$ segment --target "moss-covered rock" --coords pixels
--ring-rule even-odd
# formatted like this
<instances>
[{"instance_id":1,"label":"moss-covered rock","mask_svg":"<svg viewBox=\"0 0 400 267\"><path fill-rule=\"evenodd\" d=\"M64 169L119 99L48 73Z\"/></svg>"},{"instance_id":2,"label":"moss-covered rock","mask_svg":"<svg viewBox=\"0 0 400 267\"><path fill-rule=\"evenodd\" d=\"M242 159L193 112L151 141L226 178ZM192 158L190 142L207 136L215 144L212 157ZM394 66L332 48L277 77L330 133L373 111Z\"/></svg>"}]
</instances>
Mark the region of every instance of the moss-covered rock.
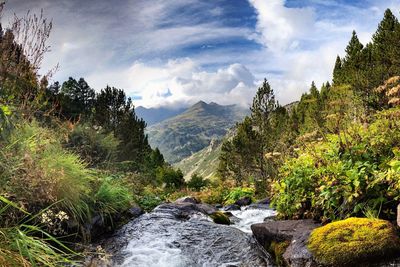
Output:
<instances>
[{"instance_id":1,"label":"moss-covered rock","mask_svg":"<svg viewBox=\"0 0 400 267\"><path fill-rule=\"evenodd\" d=\"M209 216L213 219L214 223L228 225L232 224L231 223L229 217L227 215L220 211L218 211L213 213Z\"/></svg>"},{"instance_id":2,"label":"moss-covered rock","mask_svg":"<svg viewBox=\"0 0 400 267\"><path fill-rule=\"evenodd\" d=\"M350 218L345 220L334 222L316 229L311 233L308 244L308 248L319 263L326 265L343 266L360 264L372 260L377 260L388 257L400 251L400 240L393 225L387 221L375 219L359 218Z\"/></svg>"}]
</instances>

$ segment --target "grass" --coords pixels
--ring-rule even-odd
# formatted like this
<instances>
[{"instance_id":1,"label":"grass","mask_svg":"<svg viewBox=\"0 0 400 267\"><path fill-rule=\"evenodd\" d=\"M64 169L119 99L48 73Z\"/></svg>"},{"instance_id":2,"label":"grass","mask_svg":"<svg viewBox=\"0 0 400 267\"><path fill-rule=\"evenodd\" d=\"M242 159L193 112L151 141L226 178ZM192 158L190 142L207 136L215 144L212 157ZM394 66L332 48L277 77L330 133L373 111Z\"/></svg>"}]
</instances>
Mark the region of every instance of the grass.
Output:
<instances>
[{"instance_id":1,"label":"grass","mask_svg":"<svg viewBox=\"0 0 400 267\"><path fill-rule=\"evenodd\" d=\"M0 217L3 218L8 215L10 209L14 209L26 215L25 216L24 220L17 222L12 225L0 227L0 266L8 267L9 266L46 266L53 267L60 266L64 264L68 264L72 265L78 263L73 258L79 255L67 247L56 238L44 231L39 227L35 225L29 225L21 221L32 222L37 215L33 216L13 202L3 197L0 197L0 202L2 203L2 207L0 211Z\"/></svg>"}]
</instances>

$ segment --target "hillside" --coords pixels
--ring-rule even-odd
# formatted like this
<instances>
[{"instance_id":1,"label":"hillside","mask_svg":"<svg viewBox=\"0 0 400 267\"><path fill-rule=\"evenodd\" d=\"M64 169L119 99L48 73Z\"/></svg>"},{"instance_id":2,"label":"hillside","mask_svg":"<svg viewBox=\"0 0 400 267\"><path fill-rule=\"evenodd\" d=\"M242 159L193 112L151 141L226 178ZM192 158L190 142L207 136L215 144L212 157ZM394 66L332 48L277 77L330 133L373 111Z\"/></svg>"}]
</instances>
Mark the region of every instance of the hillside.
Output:
<instances>
[{"instance_id":1,"label":"hillside","mask_svg":"<svg viewBox=\"0 0 400 267\"><path fill-rule=\"evenodd\" d=\"M185 176L184 175L185 180L189 180L192 174L196 173L207 179L213 179L215 176L219 161L218 157L220 153L222 144L221 140L212 140L209 146L208 146L188 157L175 164L174 163L174 167L181 169Z\"/></svg>"},{"instance_id":2,"label":"hillside","mask_svg":"<svg viewBox=\"0 0 400 267\"><path fill-rule=\"evenodd\" d=\"M202 101L200 101L181 114L157 124L150 126L147 131L149 137L149 141L152 147L158 147L165 157L168 162L173 163L178 162L184 158L188 157L208 146L212 139L219 140L225 136L228 130L237 122L243 119L248 112L248 110L235 105L224 106L212 102L208 104Z\"/></svg>"}]
</instances>

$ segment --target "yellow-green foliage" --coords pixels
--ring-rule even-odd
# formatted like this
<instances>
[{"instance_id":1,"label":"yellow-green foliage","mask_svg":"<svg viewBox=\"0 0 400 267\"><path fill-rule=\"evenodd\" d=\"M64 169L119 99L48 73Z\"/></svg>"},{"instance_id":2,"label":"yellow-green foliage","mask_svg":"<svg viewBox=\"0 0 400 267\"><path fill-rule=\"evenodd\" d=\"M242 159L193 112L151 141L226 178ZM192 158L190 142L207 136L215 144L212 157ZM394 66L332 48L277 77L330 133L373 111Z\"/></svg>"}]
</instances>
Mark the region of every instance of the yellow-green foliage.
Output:
<instances>
[{"instance_id":1,"label":"yellow-green foliage","mask_svg":"<svg viewBox=\"0 0 400 267\"><path fill-rule=\"evenodd\" d=\"M255 189L254 188L246 187L237 187L232 189L231 189L229 193L225 199L225 205L229 205L234 203L238 200L242 198L247 197L253 198L255 191Z\"/></svg>"},{"instance_id":2,"label":"yellow-green foliage","mask_svg":"<svg viewBox=\"0 0 400 267\"><path fill-rule=\"evenodd\" d=\"M311 252L319 263L326 265L344 266L356 263L358 264L364 261L373 260L380 257L388 256L400 250L400 241L393 226L390 222L384 220L361 218L350 218L345 220L334 222L314 230L309 239L308 247Z\"/></svg>"},{"instance_id":3,"label":"yellow-green foliage","mask_svg":"<svg viewBox=\"0 0 400 267\"><path fill-rule=\"evenodd\" d=\"M272 241L269 247L269 252L271 252L275 257L275 263L279 266L284 266L285 263L284 262L283 255L290 244L290 241L284 241L280 242Z\"/></svg>"},{"instance_id":4,"label":"yellow-green foliage","mask_svg":"<svg viewBox=\"0 0 400 267\"><path fill-rule=\"evenodd\" d=\"M306 143L297 150L295 155L288 157L280 168L279 177L273 184L272 203L279 213L287 217L311 217L334 220L361 216L366 209L383 218L394 219L394 212L400 196L400 167L400 111L398 107L376 113L369 124L354 122L339 134L328 134L322 139Z\"/></svg>"},{"instance_id":5,"label":"yellow-green foliage","mask_svg":"<svg viewBox=\"0 0 400 267\"><path fill-rule=\"evenodd\" d=\"M231 223L229 217L227 215L220 211L216 211L218 212L215 212L211 215L210 216L213 220L215 223L219 224L230 225Z\"/></svg>"}]
</instances>

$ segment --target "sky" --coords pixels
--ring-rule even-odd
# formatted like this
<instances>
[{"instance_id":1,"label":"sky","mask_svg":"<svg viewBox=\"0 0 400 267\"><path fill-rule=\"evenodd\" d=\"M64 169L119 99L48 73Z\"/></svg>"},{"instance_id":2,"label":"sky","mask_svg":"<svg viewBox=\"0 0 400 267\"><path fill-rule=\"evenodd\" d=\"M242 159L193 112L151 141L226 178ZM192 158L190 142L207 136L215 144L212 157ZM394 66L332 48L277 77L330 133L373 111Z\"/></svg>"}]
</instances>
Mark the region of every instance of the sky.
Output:
<instances>
[{"instance_id":1,"label":"sky","mask_svg":"<svg viewBox=\"0 0 400 267\"><path fill-rule=\"evenodd\" d=\"M63 82L71 76L77 79L82 77L97 91L108 85L123 89L133 99L136 106L155 107L164 106L175 108L191 105L200 100L222 104L236 104L248 106L264 78L269 81L279 102L285 104L298 100L303 92L307 92L313 80L318 86L331 79L336 55L344 56L344 50L354 29L364 45L370 40L386 8L390 8L397 17L400 10L400 0L301 0L100 0L8 0L1 23L6 26L13 12L22 17L28 10L38 13L42 8L46 16L54 21L49 43L51 50L46 56L42 66L43 73L59 63L60 67L52 80Z\"/></svg>"}]
</instances>

